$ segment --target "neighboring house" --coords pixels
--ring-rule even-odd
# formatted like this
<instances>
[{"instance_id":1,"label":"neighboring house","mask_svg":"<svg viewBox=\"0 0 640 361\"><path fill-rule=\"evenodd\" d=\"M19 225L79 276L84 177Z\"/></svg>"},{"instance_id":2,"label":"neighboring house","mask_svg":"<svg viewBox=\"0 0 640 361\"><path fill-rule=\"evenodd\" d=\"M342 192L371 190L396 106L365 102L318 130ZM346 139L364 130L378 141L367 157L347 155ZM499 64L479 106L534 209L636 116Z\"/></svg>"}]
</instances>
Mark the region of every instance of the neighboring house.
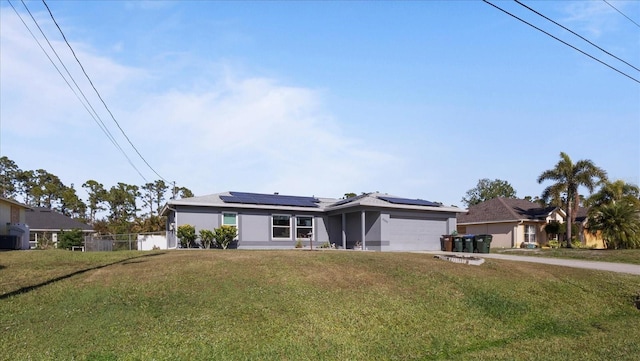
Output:
<instances>
[{"instance_id":1,"label":"neighboring house","mask_svg":"<svg viewBox=\"0 0 640 361\"><path fill-rule=\"evenodd\" d=\"M541 207L539 204L522 199L500 198L495 198L470 207L467 214L459 214L457 220L458 232L462 234L489 234L493 235L491 247L504 248L516 248L528 243L545 244L549 241L544 227L551 221L565 222L566 216L565 212L557 207ZM578 225L578 236L584 246L592 248L604 248L604 244L601 238L590 234L587 230L587 208L580 207L575 221Z\"/></svg>"},{"instance_id":2,"label":"neighboring house","mask_svg":"<svg viewBox=\"0 0 640 361\"><path fill-rule=\"evenodd\" d=\"M95 232L91 226L51 209L43 207L34 207L25 211L25 216L26 222L31 231L30 243L32 248L36 248L40 244L56 244L58 235L62 231L70 231L76 229L80 229L86 236Z\"/></svg>"},{"instance_id":3,"label":"neighboring house","mask_svg":"<svg viewBox=\"0 0 640 361\"><path fill-rule=\"evenodd\" d=\"M293 248L299 239L307 246L312 242L315 247L325 244L331 244L339 248L378 250L440 250L440 236L456 231L456 215L467 211L454 207L446 207L441 204L422 200L401 198L379 193L369 193L346 199L338 199L235 192L226 192L210 195L169 201L160 214L167 216L168 244L177 244L176 231L180 225L189 224L195 226L197 234L201 229L212 229L225 225L235 226L238 230L236 248L261 249Z\"/></svg>"},{"instance_id":4,"label":"neighboring house","mask_svg":"<svg viewBox=\"0 0 640 361\"><path fill-rule=\"evenodd\" d=\"M491 247L504 248L518 248L524 243L534 243L543 244L547 242L547 235L544 229L545 225L552 221L564 222L565 214L562 210L556 207L541 207L539 204L522 199L515 199L499 197L471 206L466 214L459 214L457 218L457 229L460 234L489 234L493 235Z\"/></svg>"},{"instance_id":5,"label":"neighboring house","mask_svg":"<svg viewBox=\"0 0 640 361\"><path fill-rule=\"evenodd\" d=\"M29 249L29 229L25 221L25 210L29 210L29 207L16 201L6 198L0 197L0 248L9 249Z\"/></svg>"}]
</instances>

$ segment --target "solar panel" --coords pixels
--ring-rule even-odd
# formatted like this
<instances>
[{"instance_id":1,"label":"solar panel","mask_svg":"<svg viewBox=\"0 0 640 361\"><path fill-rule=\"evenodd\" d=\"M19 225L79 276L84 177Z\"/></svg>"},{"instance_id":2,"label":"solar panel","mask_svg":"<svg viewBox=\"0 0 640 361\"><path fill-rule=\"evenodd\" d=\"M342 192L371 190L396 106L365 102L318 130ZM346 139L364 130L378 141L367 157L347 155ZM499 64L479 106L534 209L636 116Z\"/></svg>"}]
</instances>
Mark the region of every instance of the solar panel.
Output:
<instances>
[{"instance_id":1,"label":"solar panel","mask_svg":"<svg viewBox=\"0 0 640 361\"><path fill-rule=\"evenodd\" d=\"M239 192L230 192L230 196L219 196L226 203L252 204L269 205L290 206L305 207L318 207L319 200L314 197L310 197L290 196L274 194L263 194Z\"/></svg>"},{"instance_id":2,"label":"solar panel","mask_svg":"<svg viewBox=\"0 0 640 361\"><path fill-rule=\"evenodd\" d=\"M378 198L393 204L412 205L424 206L439 207L441 206L441 204L420 199L413 199L399 198L383 196L378 196Z\"/></svg>"}]
</instances>

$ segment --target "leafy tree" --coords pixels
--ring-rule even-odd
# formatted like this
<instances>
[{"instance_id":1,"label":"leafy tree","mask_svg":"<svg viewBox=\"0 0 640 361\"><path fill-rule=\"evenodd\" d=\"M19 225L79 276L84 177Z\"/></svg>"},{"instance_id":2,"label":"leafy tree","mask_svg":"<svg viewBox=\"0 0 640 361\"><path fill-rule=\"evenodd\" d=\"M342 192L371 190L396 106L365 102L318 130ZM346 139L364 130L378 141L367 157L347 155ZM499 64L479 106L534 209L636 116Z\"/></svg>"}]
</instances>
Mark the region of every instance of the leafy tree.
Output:
<instances>
[{"instance_id":1,"label":"leafy tree","mask_svg":"<svg viewBox=\"0 0 640 361\"><path fill-rule=\"evenodd\" d=\"M77 194L73 184L69 187L64 187L60 195L60 203L57 209L62 213L69 217L76 218L84 220L86 216L87 207L85 203L79 198Z\"/></svg>"},{"instance_id":2,"label":"leafy tree","mask_svg":"<svg viewBox=\"0 0 640 361\"><path fill-rule=\"evenodd\" d=\"M356 197L357 195L356 193L348 192L350 193L345 193L343 199L346 199Z\"/></svg>"},{"instance_id":3,"label":"leafy tree","mask_svg":"<svg viewBox=\"0 0 640 361\"><path fill-rule=\"evenodd\" d=\"M137 211L136 201L139 196L138 186L125 184L120 182L117 186L111 187L107 195L107 201L109 205L109 209L110 213L108 217L110 224L111 233L123 234L132 232L133 228L132 222L135 220Z\"/></svg>"},{"instance_id":4,"label":"leafy tree","mask_svg":"<svg viewBox=\"0 0 640 361\"><path fill-rule=\"evenodd\" d=\"M214 240L214 232L210 230L202 229L199 233L202 245L205 249L209 249Z\"/></svg>"},{"instance_id":5,"label":"leafy tree","mask_svg":"<svg viewBox=\"0 0 640 361\"><path fill-rule=\"evenodd\" d=\"M188 224L184 224L179 226L177 232L177 236L180 241L181 246L184 248L190 248L194 243L197 237L196 235L196 231L194 226Z\"/></svg>"},{"instance_id":6,"label":"leafy tree","mask_svg":"<svg viewBox=\"0 0 640 361\"><path fill-rule=\"evenodd\" d=\"M144 233L159 232L164 230L166 226L166 217L162 216L153 215L149 217L138 217L135 221L133 226L131 230L134 233Z\"/></svg>"},{"instance_id":7,"label":"leafy tree","mask_svg":"<svg viewBox=\"0 0 640 361\"><path fill-rule=\"evenodd\" d=\"M606 243L607 248L619 249L620 248L640 248L640 217L639 208L628 202L614 202L600 205L591 209L589 213L588 229L590 233L595 234L599 232Z\"/></svg>"},{"instance_id":8,"label":"leafy tree","mask_svg":"<svg viewBox=\"0 0 640 361\"><path fill-rule=\"evenodd\" d=\"M183 187L174 187L173 190L174 198L178 199L195 197L194 196L194 195L190 189Z\"/></svg>"},{"instance_id":9,"label":"leafy tree","mask_svg":"<svg viewBox=\"0 0 640 361\"><path fill-rule=\"evenodd\" d=\"M147 183L140 188L144 191L142 194L143 207L148 208L149 210L149 216L159 213L160 206L163 202L165 198L165 194L168 188L169 188L163 180L157 180L152 183Z\"/></svg>"},{"instance_id":10,"label":"leafy tree","mask_svg":"<svg viewBox=\"0 0 640 361\"><path fill-rule=\"evenodd\" d=\"M16 189L18 194L22 196L23 200L23 203L28 204L32 204L31 199L31 192L32 188L34 188L36 184L34 180L35 176L33 170L29 170L25 171L19 171L16 175Z\"/></svg>"},{"instance_id":11,"label":"leafy tree","mask_svg":"<svg viewBox=\"0 0 640 361\"><path fill-rule=\"evenodd\" d=\"M219 246L224 249L227 249L230 243L236 238L237 234L237 229L235 226L223 225L221 227L214 229L214 238Z\"/></svg>"},{"instance_id":12,"label":"leafy tree","mask_svg":"<svg viewBox=\"0 0 640 361\"><path fill-rule=\"evenodd\" d=\"M89 218L92 223L96 222L96 217L97 213L101 211L105 211L107 209L102 205L107 202L107 198L108 194L103 185L95 180L88 180L81 186L87 191L88 195L88 200Z\"/></svg>"},{"instance_id":13,"label":"leafy tree","mask_svg":"<svg viewBox=\"0 0 640 361\"><path fill-rule=\"evenodd\" d=\"M61 231L58 240L58 248L65 249L70 249L74 246L83 246L83 235L81 229L74 229L70 231Z\"/></svg>"},{"instance_id":14,"label":"leafy tree","mask_svg":"<svg viewBox=\"0 0 640 361\"><path fill-rule=\"evenodd\" d=\"M485 178L479 180L475 188L470 189L466 193L466 197L462 197L462 202L467 206L472 206L490 199L499 197L512 198L516 198L516 192L512 186L506 181L498 179L492 180Z\"/></svg>"},{"instance_id":15,"label":"leafy tree","mask_svg":"<svg viewBox=\"0 0 640 361\"><path fill-rule=\"evenodd\" d=\"M554 183L543 190L541 198L546 202L553 197L563 196L564 203L563 206L568 218L568 223L573 225L577 214L580 200L579 187L584 186L592 193L597 183L607 180L607 175L605 171L597 166L590 160L580 160L574 163L566 153L560 152L560 160L553 169L544 171L537 179L539 184L547 180L555 181ZM572 231L572 227L566 227L567 248L571 248Z\"/></svg>"},{"instance_id":16,"label":"leafy tree","mask_svg":"<svg viewBox=\"0 0 640 361\"><path fill-rule=\"evenodd\" d=\"M0 196L7 198L14 198L17 194L18 189L17 186L17 176L20 171L16 163L4 155L3 157L0 157Z\"/></svg>"}]
</instances>

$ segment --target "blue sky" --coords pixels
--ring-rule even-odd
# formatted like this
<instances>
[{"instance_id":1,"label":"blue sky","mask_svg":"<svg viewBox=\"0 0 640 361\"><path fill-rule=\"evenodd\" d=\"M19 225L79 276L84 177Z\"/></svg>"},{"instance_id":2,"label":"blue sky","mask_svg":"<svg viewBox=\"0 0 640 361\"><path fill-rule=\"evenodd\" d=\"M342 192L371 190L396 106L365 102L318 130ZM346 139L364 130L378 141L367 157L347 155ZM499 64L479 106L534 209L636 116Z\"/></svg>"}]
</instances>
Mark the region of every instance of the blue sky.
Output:
<instances>
[{"instance_id":1,"label":"blue sky","mask_svg":"<svg viewBox=\"0 0 640 361\"><path fill-rule=\"evenodd\" d=\"M610 178L640 183L640 84L616 72L481 1L324 2L100 1L47 1L52 13L113 115L136 148L159 175L202 195L229 190L334 197L347 193L377 191L457 205L481 177L511 182L519 197L539 195L545 186L535 182L539 173L554 166L563 150L575 160L590 159L609 173ZM132 149L87 82L41 1L25 2L96 111L142 176L109 140L51 64L6 0L0 1L0 154L14 160L21 169L47 169L84 195L81 184L92 178L109 188L119 182L141 185L159 178ZM525 1L530 6L635 66L640 68L640 29L604 1ZM499 1L497 5L640 80L640 73L513 2ZM609 1L616 8L640 24L640 1ZM56 59L21 3L11 1L52 58Z\"/></svg>"}]
</instances>

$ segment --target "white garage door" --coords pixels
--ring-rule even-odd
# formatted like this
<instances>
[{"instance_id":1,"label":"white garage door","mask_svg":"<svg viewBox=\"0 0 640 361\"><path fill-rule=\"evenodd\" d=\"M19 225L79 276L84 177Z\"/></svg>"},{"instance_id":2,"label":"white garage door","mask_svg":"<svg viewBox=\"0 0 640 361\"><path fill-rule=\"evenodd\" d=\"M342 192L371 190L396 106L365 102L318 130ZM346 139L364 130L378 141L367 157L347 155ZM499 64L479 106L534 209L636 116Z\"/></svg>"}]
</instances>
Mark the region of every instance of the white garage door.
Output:
<instances>
[{"instance_id":1,"label":"white garage door","mask_svg":"<svg viewBox=\"0 0 640 361\"><path fill-rule=\"evenodd\" d=\"M440 250L440 239L443 234L447 234L447 220L437 220L425 218L417 218L397 217L391 216L389 224L390 228L390 250Z\"/></svg>"}]
</instances>

